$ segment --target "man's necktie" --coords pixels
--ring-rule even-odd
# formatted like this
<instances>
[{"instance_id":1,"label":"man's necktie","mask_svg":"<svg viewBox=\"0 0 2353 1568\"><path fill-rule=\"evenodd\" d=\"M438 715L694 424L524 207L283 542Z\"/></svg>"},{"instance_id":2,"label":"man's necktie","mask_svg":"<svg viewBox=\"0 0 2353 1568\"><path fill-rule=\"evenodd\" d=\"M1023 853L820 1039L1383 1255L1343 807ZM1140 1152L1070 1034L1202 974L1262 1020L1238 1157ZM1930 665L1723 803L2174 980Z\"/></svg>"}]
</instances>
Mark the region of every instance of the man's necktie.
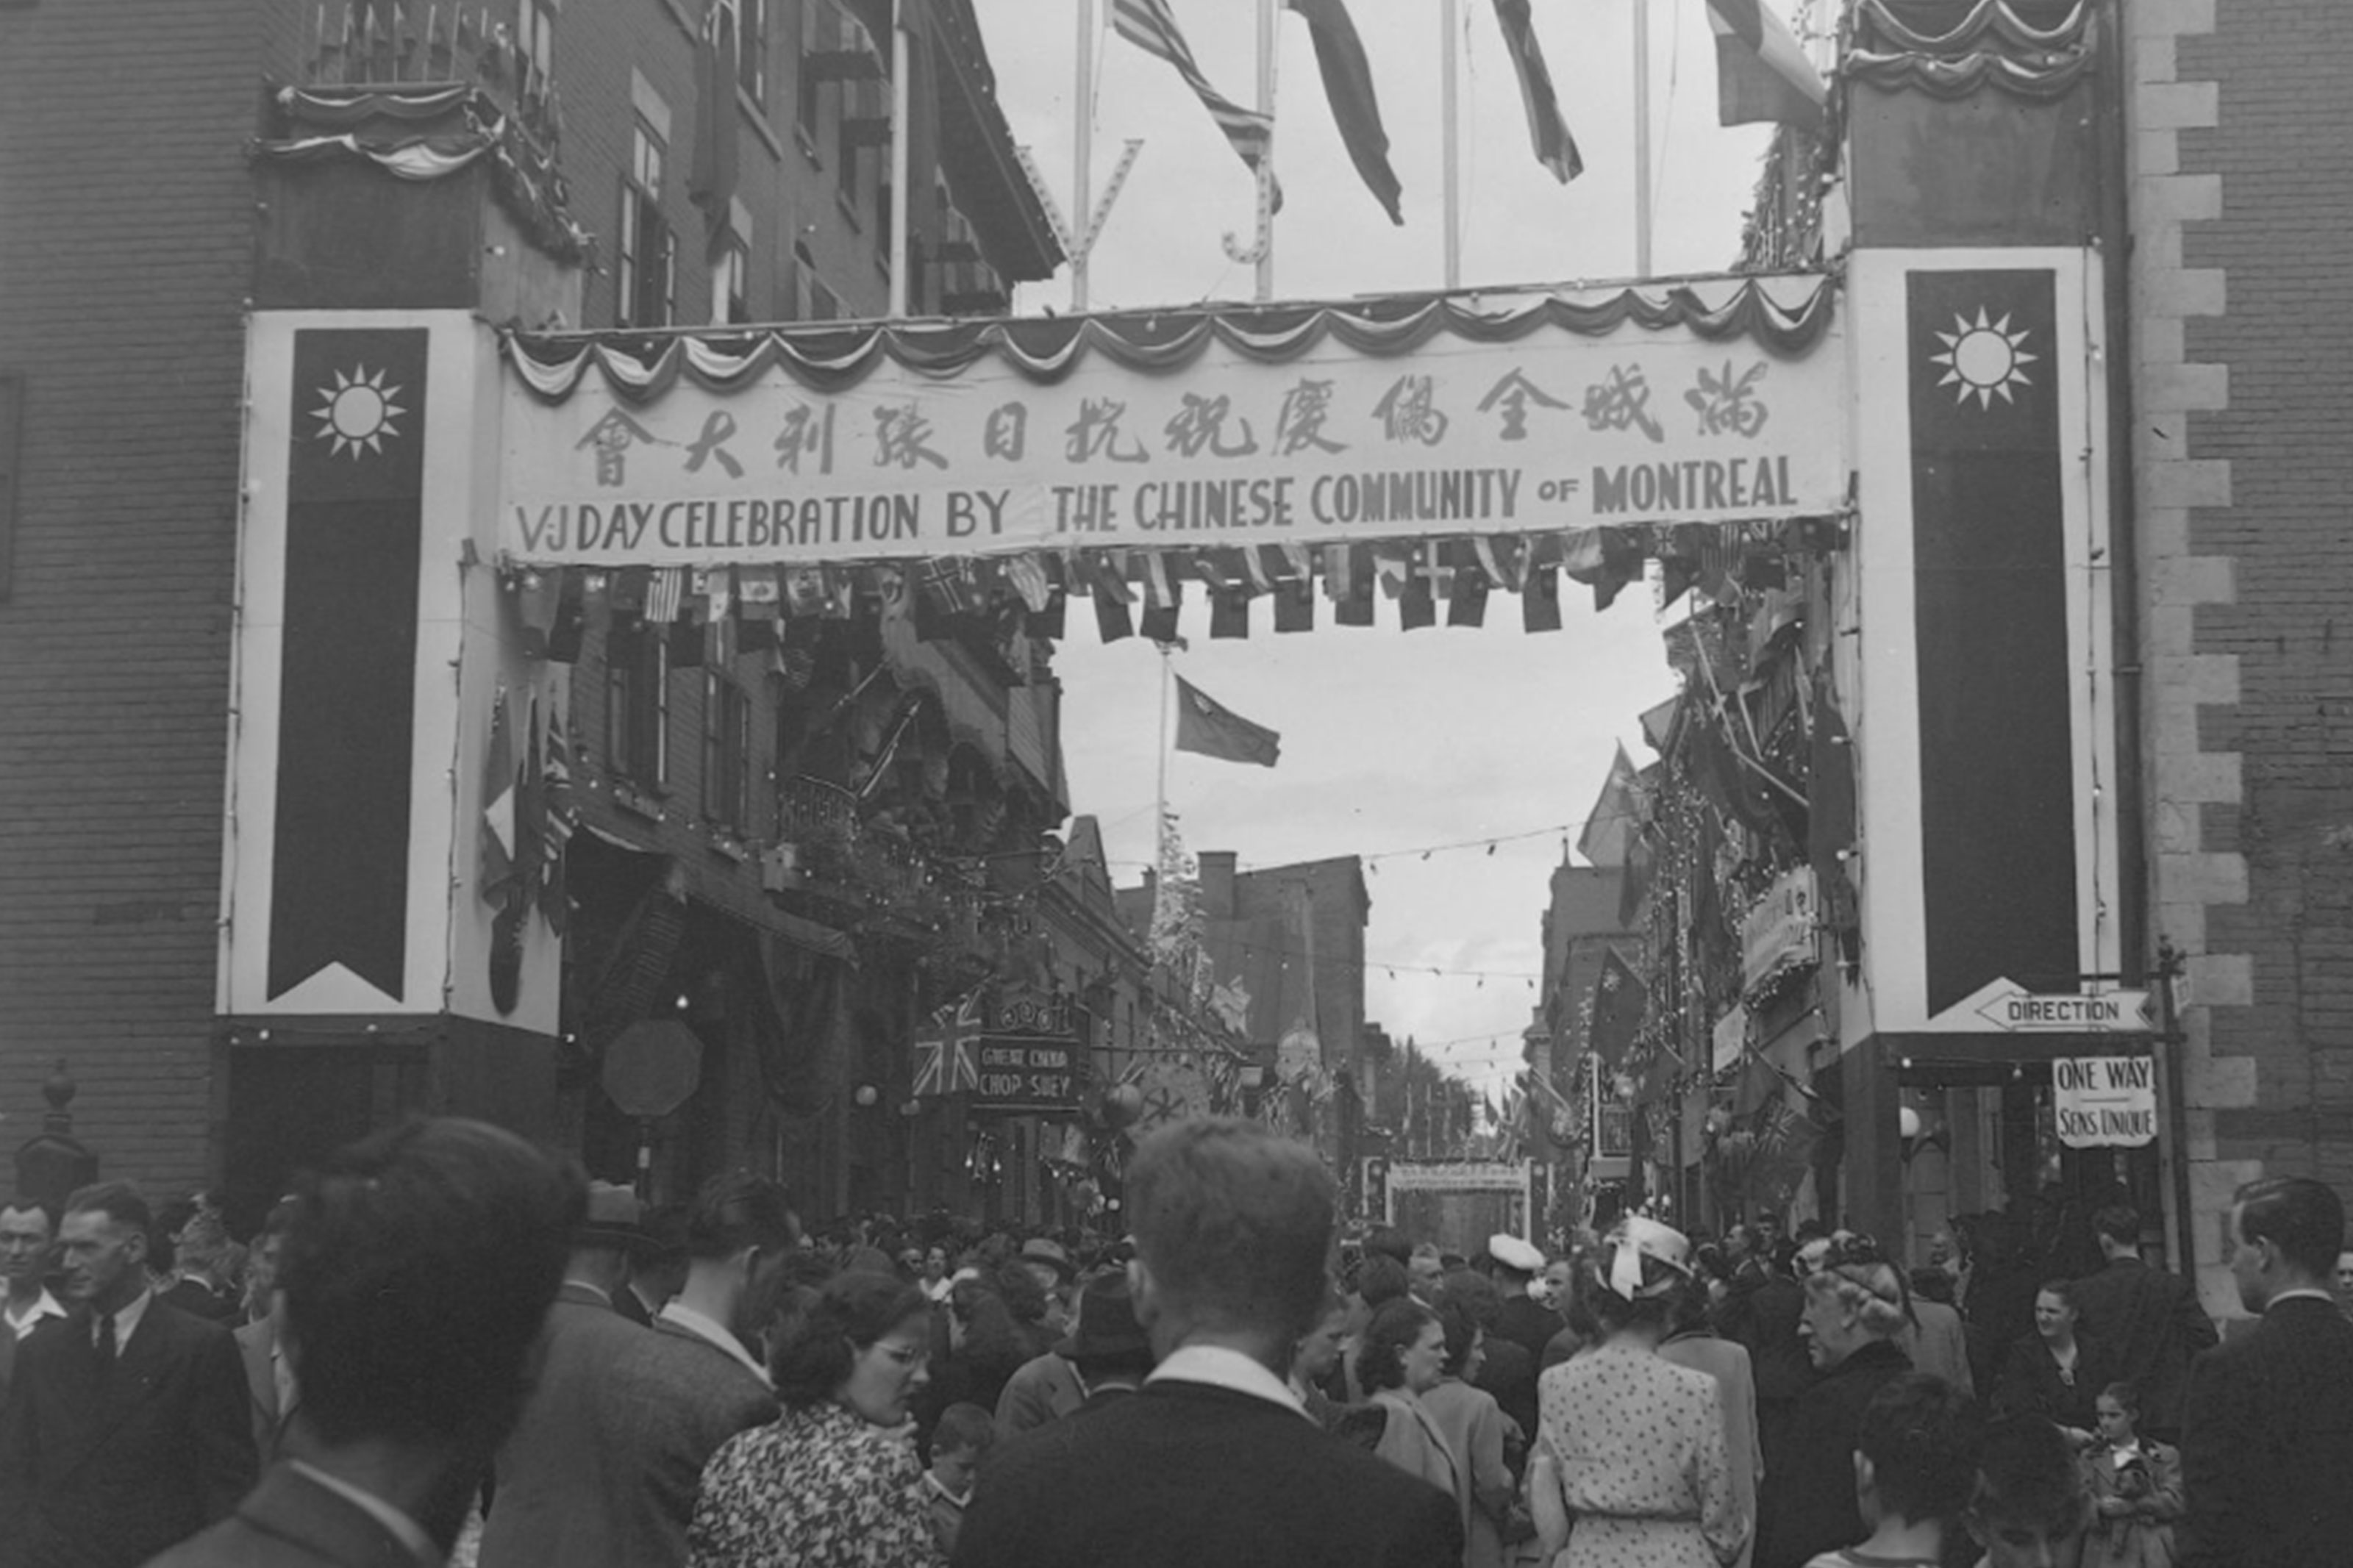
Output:
<instances>
[{"instance_id":1,"label":"man's necktie","mask_svg":"<svg viewBox=\"0 0 2353 1568\"><path fill-rule=\"evenodd\" d=\"M102 1377L111 1376L117 1356L116 1323L112 1314L103 1314L99 1317L96 1354Z\"/></svg>"}]
</instances>

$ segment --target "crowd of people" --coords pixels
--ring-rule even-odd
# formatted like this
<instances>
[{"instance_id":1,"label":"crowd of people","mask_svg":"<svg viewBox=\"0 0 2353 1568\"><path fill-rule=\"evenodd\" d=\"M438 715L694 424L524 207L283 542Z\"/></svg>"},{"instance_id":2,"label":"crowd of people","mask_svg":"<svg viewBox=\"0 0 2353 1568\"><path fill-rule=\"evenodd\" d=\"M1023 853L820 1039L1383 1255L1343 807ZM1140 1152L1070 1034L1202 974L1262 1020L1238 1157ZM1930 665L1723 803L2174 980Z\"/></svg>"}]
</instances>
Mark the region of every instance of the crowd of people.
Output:
<instances>
[{"instance_id":1,"label":"crowd of people","mask_svg":"<svg viewBox=\"0 0 2353 1568\"><path fill-rule=\"evenodd\" d=\"M310 1173L241 1249L202 1198L155 1210L126 1183L0 1206L0 1568L472 1563L481 1568L938 1568L1324 1564L1366 1568L2335 1568L2353 1557L2353 1333L2338 1196L2304 1177L2250 1184L2223 1217L2244 1326L2223 1343L2186 1283L2140 1259L2141 1216L2120 1205L2089 1215L2097 1265L2044 1278L1998 1225L1959 1226L1921 1269L1903 1269L1867 1237L1810 1223L1785 1238L1769 1217L1696 1238L1641 1213L1552 1253L1499 1234L1466 1258L1390 1228L1341 1244L1335 1183L1309 1149L1252 1122L1204 1118L1157 1131L1130 1163L1122 1237L991 1229L947 1216L839 1223L810 1236L778 1183L735 1173L661 1210L479 1122L424 1121L364 1141Z\"/></svg>"}]
</instances>

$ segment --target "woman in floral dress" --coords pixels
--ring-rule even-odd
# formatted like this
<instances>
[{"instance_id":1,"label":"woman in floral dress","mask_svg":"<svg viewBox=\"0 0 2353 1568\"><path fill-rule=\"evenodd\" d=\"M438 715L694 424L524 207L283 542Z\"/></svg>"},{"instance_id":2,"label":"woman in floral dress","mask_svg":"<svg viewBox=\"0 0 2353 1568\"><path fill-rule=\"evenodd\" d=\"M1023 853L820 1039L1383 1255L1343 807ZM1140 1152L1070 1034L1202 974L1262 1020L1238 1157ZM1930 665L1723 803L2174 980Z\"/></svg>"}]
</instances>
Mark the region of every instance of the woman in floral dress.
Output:
<instances>
[{"instance_id":1,"label":"woman in floral dress","mask_svg":"<svg viewBox=\"0 0 2353 1568\"><path fill-rule=\"evenodd\" d=\"M774 1423L738 1435L720 1448L705 1468L689 1533L692 1568L941 1568L909 1422L909 1400L926 1380L930 1311L921 1289L886 1274L852 1272L828 1280L798 1319L779 1332L769 1363L783 1412Z\"/></svg>"},{"instance_id":2,"label":"woman in floral dress","mask_svg":"<svg viewBox=\"0 0 2353 1568\"><path fill-rule=\"evenodd\" d=\"M1527 1479L1540 1541L1548 1552L1567 1542L1558 1568L1717 1568L1735 1562L1751 1526L1734 1500L1722 1406L1715 1382L1707 1373L1669 1363L1658 1354L1672 1292L1689 1278L1689 1243L1679 1232L1636 1215L1612 1233L1602 1251L1600 1270L1581 1282L1602 1337L1587 1352L1542 1373L1539 1384L1540 1439Z\"/></svg>"}]
</instances>

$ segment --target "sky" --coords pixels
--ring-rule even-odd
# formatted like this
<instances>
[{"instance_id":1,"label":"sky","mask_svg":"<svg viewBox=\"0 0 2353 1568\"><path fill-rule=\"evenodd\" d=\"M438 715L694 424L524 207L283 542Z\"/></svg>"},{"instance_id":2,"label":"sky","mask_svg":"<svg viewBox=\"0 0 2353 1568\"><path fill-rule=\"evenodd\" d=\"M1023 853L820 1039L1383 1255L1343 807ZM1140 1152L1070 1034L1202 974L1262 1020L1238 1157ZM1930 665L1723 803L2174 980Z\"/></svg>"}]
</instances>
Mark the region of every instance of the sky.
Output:
<instances>
[{"instance_id":1,"label":"sky","mask_svg":"<svg viewBox=\"0 0 2353 1568\"><path fill-rule=\"evenodd\" d=\"M1494 596L1485 627L1400 632L1387 601L1376 628L1335 627L1325 602L1313 634L1275 637L1260 605L1250 641L1209 641L1198 595L1189 602L1176 670L1221 703L1282 735L1281 762L1271 770L1177 752L1169 762L1168 795L1190 849L1234 849L1244 869L1347 854L1368 857L1367 1016L1500 1098L1535 997L1547 881L1600 789L1617 743L1647 763L1637 716L1673 692L1650 594L1632 589L1598 615L1585 588L1565 583L1562 631L1524 634L1515 597ZM1564 187L1535 162L1491 0L1460 0L1461 286L1471 289L1636 277L1632 5L1626 0L1535 0L1535 24L1586 173ZM1286 200L1274 232L1274 298L1335 299L1444 287L1440 0L1348 0L1373 71L1407 221L1393 227L1346 158L1327 107L1303 18L1279 15L1274 160ZM1089 257L1089 307L1099 310L1250 299L1255 271L1226 256L1222 236L1250 239L1254 190L1248 172L1173 68L1110 32L1110 0L1098 0L1092 170L1099 195L1129 137L1145 142ZM1767 140L1767 128L1716 126L1714 51L1702 0L1650 0L1654 278L1728 268ZM1081 615L1056 659L1065 687L1064 739L1073 808L1100 819L1116 882L1134 883L1152 857L1162 657L1140 638L1101 647ZM1071 214L1079 0L975 0L1006 114L1065 215ZM1243 0L1167 0L1209 82L1237 102L1255 102L1255 6ZM1073 299L1068 272L1020 290L1017 310L1066 311Z\"/></svg>"}]
</instances>

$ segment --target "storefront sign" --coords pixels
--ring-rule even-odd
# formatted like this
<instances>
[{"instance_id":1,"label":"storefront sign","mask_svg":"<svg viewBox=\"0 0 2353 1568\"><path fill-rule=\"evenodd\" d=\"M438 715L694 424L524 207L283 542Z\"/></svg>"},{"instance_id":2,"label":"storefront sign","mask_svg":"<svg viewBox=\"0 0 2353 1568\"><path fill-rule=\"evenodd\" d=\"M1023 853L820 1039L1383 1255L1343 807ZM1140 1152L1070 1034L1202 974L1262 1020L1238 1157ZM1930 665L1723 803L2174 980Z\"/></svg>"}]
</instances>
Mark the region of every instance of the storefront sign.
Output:
<instances>
[{"instance_id":1,"label":"storefront sign","mask_svg":"<svg viewBox=\"0 0 2353 1568\"><path fill-rule=\"evenodd\" d=\"M2147 1057L2061 1058L2052 1062L2053 1107L2058 1136L2070 1148L2142 1147L2156 1137L2155 1058Z\"/></svg>"},{"instance_id":2,"label":"storefront sign","mask_svg":"<svg viewBox=\"0 0 2353 1568\"><path fill-rule=\"evenodd\" d=\"M976 1111L1011 1112L1075 1110L1079 1101L1079 1046L1069 1037L986 1035L977 1041L977 1083L970 1106Z\"/></svg>"},{"instance_id":3,"label":"storefront sign","mask_svg":"<svg viewBox=\"0 0 2353 1568\"><path fill-rule=\"evenodd\" d=\"M1977 1013L2000 1028L2011 1032L2100 1033L2138 1033L2154 1028L2148 992L2124 989L2095 994L2033 994L2013 987L2000 992L1978 1005Z\"/></svg>"},{"instance_id":4,"label":"storefront sign","mask_svg":"<svg viewBox=\"0 0 2353 1568\"><path fill-rule=\"evenodd\" d=\"M1430 331L1405 352L1363 353L1338 327L1293 326L1288 345L1206 314L1170 311L1161 335L1198 334L1203 347L1179 360L1106 347L1039 366L1009 351L976 355L944 372L878 348L857 374L797 366L785 355L725 362L716 345L691 342L687 368L649 393L641 372L510 362L502 434L500 549L515 563L628 565L799 564L1071 549L1320 545L1441 535L1504 535L1655 521L1733 521L1835 513L1844 501L1845 357L1832 331L1795 358L1747 336L1708 338L1680 325L1588 332L1555 325Z\"/></svg>"},{"instance_id":5,"label":"storefront sign","mask_svg":"<svg viewBox=\"0 0 2353 1568\"><path fill-rule=\"evenodd\" d=\"M1816 938L1816 883L1810 866L1799 866L1778 875L1743 921L1744 991L1754 995L1784 970L1818 963Z\"/></svg>"},{"instance_id":6,"label":"storefront sign","mask_svg":"<svg viewBox=\"0 0 2353 1568\"><path fill-rule=\"evenodd\" d=\"M1529 1178L1529 1166L1525 1163L1394 1163L1388 1168L1388 1191L1454 1192L1495 1191L1525 1192Z\"/></svg>"}]
</instances>

